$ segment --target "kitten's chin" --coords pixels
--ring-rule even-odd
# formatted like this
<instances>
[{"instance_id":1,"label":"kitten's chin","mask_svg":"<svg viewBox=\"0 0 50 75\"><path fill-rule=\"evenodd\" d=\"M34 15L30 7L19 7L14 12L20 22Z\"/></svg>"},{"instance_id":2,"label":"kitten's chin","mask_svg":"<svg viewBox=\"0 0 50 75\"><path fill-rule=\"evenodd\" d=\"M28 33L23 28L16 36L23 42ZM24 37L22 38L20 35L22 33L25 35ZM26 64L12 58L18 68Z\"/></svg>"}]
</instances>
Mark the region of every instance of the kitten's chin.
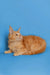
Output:
<instances>
[{"instance_id":1,"label":"kitten's chin","mask_svg":"<svg viewBox=\"0 0 50 75\"><path fill-rule=\"evenodd\" d=\"M22 41L24 39L17 39L15 40L8 40L12 42L18 41Z\"/></svg>"},{"instance_id":2,"label":"kitten's chin","mask_svg":"<svg viewBox=\"0 0 50 75\"><path fill-rule=\"evenodd\" d=\"M24 39L23 38L20 38L16 39L16 41L20 41Z\"/></svg>"}]
</instances>

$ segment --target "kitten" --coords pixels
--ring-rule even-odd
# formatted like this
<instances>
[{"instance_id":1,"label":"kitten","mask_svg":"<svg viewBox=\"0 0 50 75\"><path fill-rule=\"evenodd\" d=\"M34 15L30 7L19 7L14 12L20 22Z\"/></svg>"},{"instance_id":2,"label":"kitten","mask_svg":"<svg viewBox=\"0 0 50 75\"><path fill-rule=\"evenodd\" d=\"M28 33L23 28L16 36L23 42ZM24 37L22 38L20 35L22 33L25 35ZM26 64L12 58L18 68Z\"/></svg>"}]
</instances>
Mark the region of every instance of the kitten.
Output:
<instances>
[{"instance_id":1,"label":"kitten","mask_svg":"<svg viewBox=\"0 0 50 75\"><path fill-rule=\"evenodd\" d=\"M44 52L46 48L46 44L45 40L37 36L31 36L33 35L26 36L22 36L20 33L20 27L18 31L14 31L10 25L9 32L9 38L8 36L9 39L8 44L9 50L4 52L5 54L9 53L12 53L13 51L14 55L14 56L25 55L31 55L40 53Z\"/></svg>"}]
</instances>

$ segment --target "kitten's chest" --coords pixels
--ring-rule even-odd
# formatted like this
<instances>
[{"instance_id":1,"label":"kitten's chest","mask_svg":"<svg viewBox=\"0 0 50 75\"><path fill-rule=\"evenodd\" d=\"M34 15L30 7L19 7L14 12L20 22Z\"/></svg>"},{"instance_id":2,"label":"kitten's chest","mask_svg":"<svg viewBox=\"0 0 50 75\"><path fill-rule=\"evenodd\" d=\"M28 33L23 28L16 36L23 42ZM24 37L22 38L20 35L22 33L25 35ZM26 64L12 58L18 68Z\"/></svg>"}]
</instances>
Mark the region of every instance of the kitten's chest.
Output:
<instances>
[{"instance_id":1,"label":"kitten's chest","mask_svg":"<svg viewBox=\"0 0 50 75\"><path fill-rule=\"evenodd\" d=\"M22 42L9 42L8 48L9 47L10 49L14 49L17 48L18 49L22 47Z\"/></svg>"}]
</instances>

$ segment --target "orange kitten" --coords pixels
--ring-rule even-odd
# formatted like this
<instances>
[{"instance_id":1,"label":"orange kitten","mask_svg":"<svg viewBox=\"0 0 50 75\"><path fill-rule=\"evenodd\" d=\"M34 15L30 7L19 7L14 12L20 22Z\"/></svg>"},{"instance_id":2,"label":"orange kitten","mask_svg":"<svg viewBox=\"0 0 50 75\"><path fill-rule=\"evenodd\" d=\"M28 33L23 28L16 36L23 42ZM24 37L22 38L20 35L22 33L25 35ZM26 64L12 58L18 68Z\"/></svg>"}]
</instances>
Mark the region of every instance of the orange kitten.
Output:
<instances>
[{"instance_id":1,"label":"orange kitten","mask_svg":"<svg viewBox=\"0 0 50 75\"><path fill-rule=\"evenodd\" d=\"M46 48L46 44L45 40L37 36L31 36L33 35L26 36L22 36L20 33L20 27L18 31L14 31L10 25L9 32L9 39L8 44L9 50L4 52L7 53L5 54L14 52L14 56L25 55L29 55L36 54L44 52Z\"/></svg>"}]
</instances>

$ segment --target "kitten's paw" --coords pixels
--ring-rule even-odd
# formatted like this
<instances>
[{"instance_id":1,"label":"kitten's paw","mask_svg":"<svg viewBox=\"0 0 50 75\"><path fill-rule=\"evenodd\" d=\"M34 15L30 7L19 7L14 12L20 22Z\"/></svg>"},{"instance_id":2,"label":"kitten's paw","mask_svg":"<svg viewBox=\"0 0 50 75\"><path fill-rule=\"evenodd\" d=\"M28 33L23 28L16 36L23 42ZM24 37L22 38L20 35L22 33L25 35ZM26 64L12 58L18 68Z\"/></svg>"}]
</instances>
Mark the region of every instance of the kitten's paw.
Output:
<instances>
[{"instance_id":1,"label":"kitten's paw","mask_svg":"<svg viewBox=\"0 0 50 75\"><path fill-rule=\"evenodd\" d=\"M7 54L9 52L6 51L3 53Z\"/></svg>"},{"instance_id":2,"label":"kitten's paw","mask_svg":"<svg viewBox=\"0 0 50 75\"><path fill-rule=\"evenodd\" d=\"M4 52L5 54L12 53L12 52L13 51L9 50Z\"/></svg>"},{"instance_id":3,"label":"kitten's paw","mask_svg":"<svg viewBox=\"0 0 50 75\"><path fill-rule=\"evenodd\" d=\"M13 56L18 56L20 55L16 53L15 52Z\"/></svg>"}]
</instances>

